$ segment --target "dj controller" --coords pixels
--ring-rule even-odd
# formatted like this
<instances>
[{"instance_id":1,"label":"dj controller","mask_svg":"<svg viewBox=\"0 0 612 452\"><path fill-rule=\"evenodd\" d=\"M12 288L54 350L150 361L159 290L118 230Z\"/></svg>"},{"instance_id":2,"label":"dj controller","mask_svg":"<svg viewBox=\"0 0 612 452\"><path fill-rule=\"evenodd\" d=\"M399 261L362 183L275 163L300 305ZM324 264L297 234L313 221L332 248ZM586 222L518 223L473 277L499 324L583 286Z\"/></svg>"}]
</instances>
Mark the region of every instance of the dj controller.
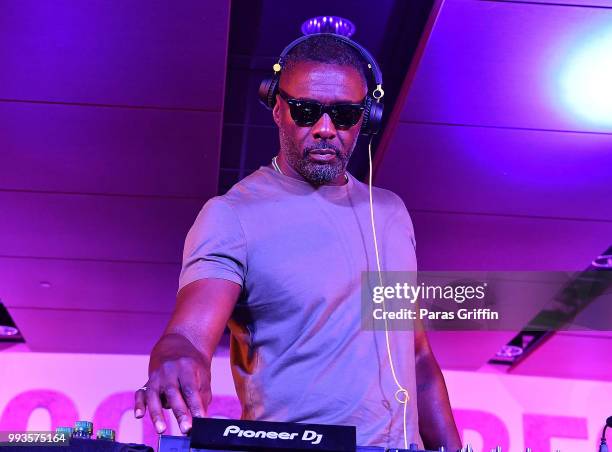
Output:
<instances>
[{"instance_id":1,"label":"dj controller","mask_svg":"<svg viewBox=\"0 0 612 452\"><path fill-rule=\"evenodd\" d=\"M356 445L356 428L350 426L237 420L227 419L194 418L191 433L187 436L160 435L156 452L218 452L223 451L290 452L309 451L332 452L474 452L469 445L458 451L450 451L442 447L434 451L420 449L417 444L410 444L408 449L399 449ZM10 445L6 452L155 452L152 447L140 444L126 444L115 441L115 431L101 428L93 440L93 423L86 421L77 421L74 428L61 426L54 432L30 432L7 434L0 431L0 452ZM604 430L600 452L607 452ZM490 452L502 452L501 447L497 447ZM612 416L607 420L612 427ZM532 452L528 447L525 452Z\"/></svg>"},{"instance_id":2,"label":"dj controller","mask_svg":"<svg viewBox=\"0 0 612 452\"><path fill-rule=\"evenodd\" d=\"M158 448L158 452L219 452L240 451L238 452L257 451L284 451L323 450L336 452L332 449L317 449L314 447L309 448L289 449L277 447L255 447L236 449L234 445L228 444L219 444L214 448L194 448L190 447L191 437L179 436L161 435L159 441ZM368 446L356 446L351 449L343 449L337 452L343 452L347 450L354 452L435 452L444 451L451 452L442 447L436 451L423 450L418 448L417 444L411 444L409 449L387 449L382 447ZM223 450L218 447L225 447ZM464 449L466 452L468 449Z\"/></svg>"},{"instance_id":3,"label":"dj controller","mask_svg":"<svg viewBox=\"0 0 612 452\"><path fill-rule=\"evenodd\" d=\"M387 449L380 447L365 447L356 445L356 427L331 425L277 422L249 421L242 421L226 419L212 419L194 418L193 427L189 437L179 436L161 435L158 447L158 452L181 452L200 451L204 452L223 451L277 451L281 452L308 451L343 452L401 452L403 449ZM416 444L411 444L407 451L418 452L435 452L420 450Z\"/></svg>"}]
</instances>

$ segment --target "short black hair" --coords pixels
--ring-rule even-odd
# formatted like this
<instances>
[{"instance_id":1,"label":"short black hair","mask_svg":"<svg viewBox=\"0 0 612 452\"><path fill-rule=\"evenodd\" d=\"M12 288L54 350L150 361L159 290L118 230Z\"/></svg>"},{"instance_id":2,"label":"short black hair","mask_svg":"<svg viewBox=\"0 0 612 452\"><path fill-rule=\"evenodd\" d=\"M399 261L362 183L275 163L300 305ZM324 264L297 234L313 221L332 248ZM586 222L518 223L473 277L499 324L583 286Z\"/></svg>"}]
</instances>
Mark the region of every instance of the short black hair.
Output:
<instances>
[{"instance_id":1,"label":"short black hair","mask_svg":"<svg viewBox=\"0 0 612 452\"><path fill-rule=\"evenodd\" d=\"M360 52L342 40L330 35L323 34L321 35L314 35L296 45L285 57L282 63L282 72L290 72L297 63L307 61L319 62L329 64L341 65L354 67L358 71L367 87L369 87L368 79L366 75L366 63Z\"/></svg>"}]
</instances>

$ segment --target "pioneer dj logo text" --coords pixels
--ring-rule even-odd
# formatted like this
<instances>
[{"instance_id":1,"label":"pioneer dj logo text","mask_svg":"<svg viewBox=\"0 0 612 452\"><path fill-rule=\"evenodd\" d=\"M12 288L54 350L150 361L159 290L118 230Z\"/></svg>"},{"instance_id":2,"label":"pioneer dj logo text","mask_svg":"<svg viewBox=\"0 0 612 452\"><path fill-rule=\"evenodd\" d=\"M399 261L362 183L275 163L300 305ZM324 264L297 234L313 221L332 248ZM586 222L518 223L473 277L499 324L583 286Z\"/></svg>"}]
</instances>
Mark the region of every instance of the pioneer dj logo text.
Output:
<instances>
[{"instance_id":1,"label":"pioneer dj logo text","mask_svg":"<svg viewBox=\"0 0 612 452\"><path fill-rule=\"evenodd\" d=\"M251 438L261 438L287 440L293 440L300 434L295 432L293 433L286 432L245 430L235 425L230 425L225 430L223 434L224 437L234 435L238 437ZM321 442L323 435L311 430L305 430L302 434L300 441L309 441L312 445L316 445Z\"/></svg>"}]
</instances>

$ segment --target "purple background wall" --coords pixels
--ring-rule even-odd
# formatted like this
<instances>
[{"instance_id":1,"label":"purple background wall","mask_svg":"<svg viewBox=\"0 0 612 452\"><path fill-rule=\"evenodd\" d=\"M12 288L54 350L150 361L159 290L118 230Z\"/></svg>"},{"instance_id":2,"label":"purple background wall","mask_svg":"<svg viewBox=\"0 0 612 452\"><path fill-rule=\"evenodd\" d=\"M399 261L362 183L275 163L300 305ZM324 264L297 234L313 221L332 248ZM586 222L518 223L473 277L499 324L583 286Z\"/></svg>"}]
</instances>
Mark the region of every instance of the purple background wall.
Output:
<instances>
[{"instance_id":1,"label":"purple background wall","mask_svg":"<svg viewBox=\"0 0 612 452\"><path fill-rule=\"evenodd\" d=\"M51 351L147 353L161 332L173 306L184 236L203 202L217 192L225 72L229 27L229 1L170 1L83 2L2 1L0 24L0 160L0 296L20 327L31 350Z\"/></svg>"},{"instance_id":2,"label":"purple background wall","mask_svg":"<svg viewBox=\"0 0 612 452\"><path fill-rule=\"evenodd\" d=\"M378 165L375 182L402 195L415 223L419 267L426 270L581 270L612 244L612 186L608 181L612 164L612 117L602 118L601 124L593 124L562 104L559 78L573 52L611 30L612 8L596 8L597 2L573 2L573 6L550 2L522 2L451 0L445 2L424 52L387 150ZM612 338L609 332L559 333L511 372L519 374L612 379L610 367L596 357L612 353ZM479 369L484 361L514 334L510 333L432 333L433 349L448 368Z\"/></svg>"}]
</instances>

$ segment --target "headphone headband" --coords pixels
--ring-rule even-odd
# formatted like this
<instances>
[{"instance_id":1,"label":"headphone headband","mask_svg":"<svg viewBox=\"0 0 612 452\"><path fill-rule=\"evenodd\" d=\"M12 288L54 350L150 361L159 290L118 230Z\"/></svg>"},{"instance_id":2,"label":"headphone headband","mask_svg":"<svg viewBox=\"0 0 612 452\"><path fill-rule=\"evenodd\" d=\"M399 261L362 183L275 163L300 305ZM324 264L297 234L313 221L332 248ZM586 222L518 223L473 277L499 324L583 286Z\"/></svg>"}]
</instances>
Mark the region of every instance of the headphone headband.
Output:
<instances>
[{"instance_id":1,"label":"headphone headband","mask_svg":"<svg viewBox=\"0 0 612 452\"><path fill-rule=\"evenodd\" d=\"M359 44L344 36L330 33L319 33L315 34L302 36L296 39L287 46L285 48L280 55L278 63L273 66L273 69L276 73L281 71L284 65L286 57L297 45L315 36L329 36L348 45L358 52L367 64L370 71L376 87L382 90L382 73L376 61L368 51Z\"/></svg>"}]
</instances>

